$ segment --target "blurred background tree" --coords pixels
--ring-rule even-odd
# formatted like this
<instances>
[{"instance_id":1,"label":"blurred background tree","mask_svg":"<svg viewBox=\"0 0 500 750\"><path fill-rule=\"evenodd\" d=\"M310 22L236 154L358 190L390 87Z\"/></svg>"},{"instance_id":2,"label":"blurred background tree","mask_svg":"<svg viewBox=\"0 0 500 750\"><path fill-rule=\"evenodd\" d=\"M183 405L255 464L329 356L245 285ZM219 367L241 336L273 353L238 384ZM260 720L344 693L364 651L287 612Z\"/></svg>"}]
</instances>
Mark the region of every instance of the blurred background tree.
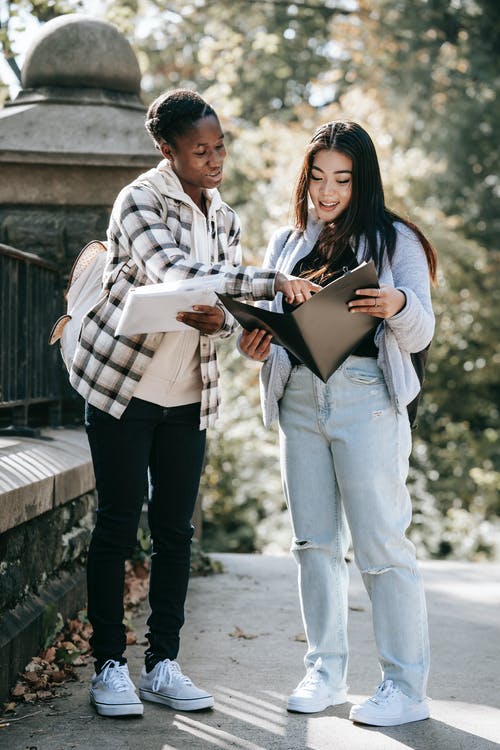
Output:
<instances>
[{"instance_id":1,"label":"blurred background tree","mask_svg":"<svg viewBox=\"0 0 500 750\"><path fill-rule=\"evenodd\" d=\"M499 368L500 362L499 290L498 286L500 211L499 141L495 127L500 118L500 5L494 0L338 0L291 2L284 0L105 0L99 5L91 0L22 0L8 2L0 21L0 46L13 71L16 65L15 35L30 18L43 22L62 12L89 10L111 21L127 35L139 56L147 101L164 89L181 86L197 88L216 107L227 131L230 150L222 196L238 210L243 220L246 261L261 262L267 241L274 229L288 221L290 198L303 151L315 126L338 116L357 120L372 134L380 157L388 204L419 223L435 244L440 258L440 282L434 293L437 325L414 446L410 479L416 512L410 533L423 555L472 559L500 554ZM258 366L240 359L232 342L221 347L225 404L220 424L211 436L202 490L204 501L204 547L210 549L241 551L286 549L290 534L280 486L277 434L263 429L258 404Z\"/></svg>"}]
</instances>

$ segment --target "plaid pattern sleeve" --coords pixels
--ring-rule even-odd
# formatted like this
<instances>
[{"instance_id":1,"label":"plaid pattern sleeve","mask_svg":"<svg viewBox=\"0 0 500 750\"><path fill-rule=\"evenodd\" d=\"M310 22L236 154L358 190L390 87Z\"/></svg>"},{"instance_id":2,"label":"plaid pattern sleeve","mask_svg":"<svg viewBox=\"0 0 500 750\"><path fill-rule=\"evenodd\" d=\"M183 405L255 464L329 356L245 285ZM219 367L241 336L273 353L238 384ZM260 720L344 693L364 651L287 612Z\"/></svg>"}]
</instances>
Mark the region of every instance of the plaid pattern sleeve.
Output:
<instances>
[{"instance_id":1,"label":"plaid pattern sleeve","mask_svg":"<svg viewBox=\"0 0 500 750\"><path fill-rule=\"evenodd\" d=\"M70 382L82 397L98 408L118 418L122 415L162 338L162 334L148 334L133 336L114 336L128 289L145 284L209 274L224 274L226 293L236 297L255 299L271 299L274 295L275 271L241 265L240 229L237 215L224 203L217 212L216 240L210 265L195 262L190 255L190 245L192 210L188 205L165 196L163 200L147 187L132 185L122 191L115 202L108 231L108 256L104 279L111 277L116 267L125 261L132 261L112 285L110 290L84 318L70 376ZM220 400L219 376L214 337L201 335L200 340L202 391L200 430L212 425L217 417ZM228 316L218 336L228 336L232 331L235 323Z\"/></svg>"},{"instance_id":2,"label":"plaid pattern sleeve","mask_svg":"<svg viewBox=\"0 0 500 750\"><path fill-rule=\"evenodd\" d=\"M226 286L225 291L228 295L248 299L273 299L276 272L258 267L241 265L241 252L239 240L239 223L235 217L227 232L218 221L219 246L219 259L211 265L194 262L190 255L191 224L189 220L192 212L177 201L167 201L166 215L163 219L161 202L147 187L137 186L122 194L117 221L121 231L121 243L128 247L132 259L150 280L157 283L166 280L168 274L168 280L184 279L199 275L224 274ZM222 209L236 215L227 205Z\"/></svg>"},{"instance_id":3,"label":"plaid pattern sleeve","mask_svg":"<svg viewBox=\"0 0 500 750\"><path fill-rule=\"evenodd\" d=\"M228 248L227 251L228 256L236 267L242 264L242 253L240 241L241 231L239 219L236 213L229 209L226 216L226 223L222 226L218 228L219 236L224 231L227 235ZM223 339L228 338L238 329L239 325L235 319L221 303L216 304L223 312L225 317L224 322L220 330L208 337L215 339Z\"/></svg>"}]
</instances>

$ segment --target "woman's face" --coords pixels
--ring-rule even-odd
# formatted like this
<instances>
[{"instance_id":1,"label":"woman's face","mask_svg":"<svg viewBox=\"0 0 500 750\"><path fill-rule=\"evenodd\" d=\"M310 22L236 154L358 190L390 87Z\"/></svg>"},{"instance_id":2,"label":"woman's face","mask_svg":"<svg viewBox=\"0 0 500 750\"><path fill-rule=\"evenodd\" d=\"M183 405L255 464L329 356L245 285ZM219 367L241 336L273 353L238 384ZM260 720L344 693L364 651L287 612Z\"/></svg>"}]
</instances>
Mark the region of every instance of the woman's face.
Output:
<instances>
[{"instance_id":1,"label":"woman's face","mask_svg":"<svg viewBox=\"0 0 500 750\"><path fill-rule=\"evenodd\" d=\"M314 156L311 169L309 185L309 194L317 214L318 218L328 223L332 222L339 218L349 205L351 200L352 186L352 159L339 151L332 151L324 149L317 152Z\"/></svg>"},{"instance_id":2,"label":"woman's face","mask_svg":"<svg viewBox=\"0 0 500 750\"><path fill-rule=\"evenodd\" d=\"M224 144L224 135L218 120L215 116L211 115L196 122L194 126L185 134L176 138L175 146L164 143L161 149L162 153L170 162L186 193L196 200L200 195L202 189L218 188L221 183L223 176L223 163L226 156L226 150Z\"/></svg>"}]
</instances>

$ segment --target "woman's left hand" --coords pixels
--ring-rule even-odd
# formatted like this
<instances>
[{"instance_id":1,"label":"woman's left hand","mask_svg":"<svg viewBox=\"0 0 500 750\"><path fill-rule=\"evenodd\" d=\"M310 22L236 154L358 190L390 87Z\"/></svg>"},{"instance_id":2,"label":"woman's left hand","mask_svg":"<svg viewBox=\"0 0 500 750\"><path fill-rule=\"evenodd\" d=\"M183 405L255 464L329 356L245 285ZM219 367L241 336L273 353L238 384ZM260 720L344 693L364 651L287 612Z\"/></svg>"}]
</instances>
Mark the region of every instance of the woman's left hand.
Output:
<instances>
[{"instance_id":1,"label":"woman's left hand","mask_svg":"<svg viewBox=\"0 0 500 750\"><path fill-rule=\"evenodd\" d=\"M177 314L176 319L189 326L198 330L203 334L208 335L217 333L223 326L225 319L225 315L222 309L218 306L198 305L194 305L192 311L182 311Z\"/></svg>"},{"instance_id":2,"label":"woman's left hand","mask_svg":"<svg viewBox=\"0 0 500 750\"><path fill-rule=\"evenodd\" d=\"M379 289L368 288L356 290L356 294L364 299L352 299L348 304L349 311L353 313L359 312L363 312L375 317L386 319L392 317L402 310L406 303L406 297L404 293L397 289L387 284L381 284Z\"/></svg>"}]
</instances>

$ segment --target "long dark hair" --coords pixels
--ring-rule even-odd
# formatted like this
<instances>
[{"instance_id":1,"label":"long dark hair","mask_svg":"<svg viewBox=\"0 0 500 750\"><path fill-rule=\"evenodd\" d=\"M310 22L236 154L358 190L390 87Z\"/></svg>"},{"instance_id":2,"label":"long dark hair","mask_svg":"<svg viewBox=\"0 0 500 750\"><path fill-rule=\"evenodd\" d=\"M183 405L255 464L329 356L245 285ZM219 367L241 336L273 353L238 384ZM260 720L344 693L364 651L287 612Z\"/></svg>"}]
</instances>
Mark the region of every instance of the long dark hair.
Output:
<instances>
[{"instance_id":1,"label":"long dark hair","mask_svg":"<svg viewBox=\"0 0 500 750\"><path fill-rule=\"evenodd\" d=\"M200 120L209 116L217 116L215 111L197 92L187 89L177 89L162 93L149 107L146 117L145 127L158 146L164 142L175 148L176 144L176 138L185 134Z\"/></svg>"},{"instance_id":2,"label":"long dark hair","mask_svg":"<svg viewBox=\"0 0 500 750\"><path fill-rule=\"evenodd\" d=\"M366 239L365 259L373 259L380 273L385 253L390 263L394 253L396 242L395 221L402 222L416 234L424 249L429 269L430 278L434 282L436 278L437 258L435 250L419 228L386 207L379 163L374 145L369 135L359 124L349 121L332 121L321 126L316 130L307 148L294 192L294 216L296 228L302 231L306 228L308 216L308 193L315 154L322 150L337 151L352 159L352 192L350 202L345 212L334 222L325 225L318 240L319 253L323 263L321 268L314 272L313 276L328 276L328 268L339 257L343 255L349 246L357 253L362 236Z\"/></svg>"}]
</instances>

